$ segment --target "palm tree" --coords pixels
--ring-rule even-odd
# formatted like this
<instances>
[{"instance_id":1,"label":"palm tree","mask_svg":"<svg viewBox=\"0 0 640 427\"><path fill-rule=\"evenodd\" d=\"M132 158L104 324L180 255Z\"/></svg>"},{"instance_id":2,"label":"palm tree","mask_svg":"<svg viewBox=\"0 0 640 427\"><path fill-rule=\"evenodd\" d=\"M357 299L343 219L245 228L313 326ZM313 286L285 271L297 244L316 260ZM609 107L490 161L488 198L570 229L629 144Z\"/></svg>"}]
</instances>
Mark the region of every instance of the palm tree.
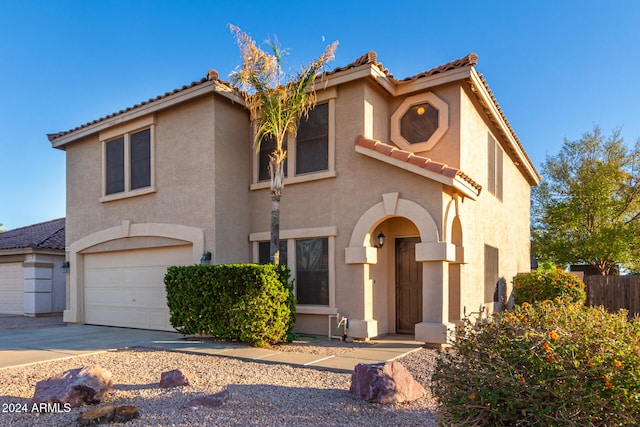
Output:
<instances>
[{"instance_id":1,"label":"palm tree","mask_svg":"<svg viewBox=\"0 0 640 427\"><path fill-rule=\"evenodd\" d=\"M268 53L259 48L251 37L237 26L229 25L235 37L243 60L242 66L231 74L231 81L240 87L253 124L255 146L258 151L263 140L272 139L275 143L275 149L270 153L268 167L269 171L272 206L271 217L270 261L279 265L279 231L280 201L284 186L284 167L287 154L285 142L288 135L296 136L299 121L303 117L307 117L310 110L315 106L316 100L314 86L315 80L320 74L326 63L333 59L337 41L328 46L320 57L295 74L285 73L282 68L282 56L284 52L276 42L268 42L272 52Z\"/></svg>"}]
</instances>

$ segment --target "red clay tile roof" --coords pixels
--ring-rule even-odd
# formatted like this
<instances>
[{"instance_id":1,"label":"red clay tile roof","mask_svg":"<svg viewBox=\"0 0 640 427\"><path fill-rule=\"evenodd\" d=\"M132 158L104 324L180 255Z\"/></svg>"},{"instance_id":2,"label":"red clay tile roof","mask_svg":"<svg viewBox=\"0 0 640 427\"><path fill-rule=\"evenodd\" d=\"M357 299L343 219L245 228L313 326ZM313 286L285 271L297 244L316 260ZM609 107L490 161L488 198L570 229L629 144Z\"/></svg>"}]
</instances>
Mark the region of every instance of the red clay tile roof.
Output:
<instances>
[{"instance_id":1,"label":"red clay tile roof","mask_svg":"<svg viewBox=\"0 0 640 427\"><path fill-rule=\"evenodd\" d=\"M437 173L449 178L459 177L476 190L478 195L483 187L460 170L442 163L423 156L417 155L408 151L400 149L390 144L388 144L359 135L355 140L356 145L373 150L380 153L414 165L429 171Z\"/></svg>"},{"instance_id":2,"label":"red clay tile roof","mask_svg":"<svg viewBox=\"0 0 640 427\"><path fill-rule=\"evenodd\" d=\"M417 74L413 76L404 79L401 81L410 81L415 80L426 77L456 69L461 68L468 66L476 66L478 59L478 55L474 53L470 53L469 55L431 69Z\"/></svg>"},{"instance_id":3,"label":"red clay tile roof","mask_svg":"<svg viewBox=\"0 0 640 427\"><path fill-rule=\"evenodd\" d=\"M529 163L533 166L533 163L524 148L524 147L518 137L500 106L492 91L489 87L487 81L481 73L477 73L484 87L488 93L493 103L517 144L520 149ZM540 179L538 172L536 171L534 166L534 173L538 175L538 179Z\"/></svg>"},{"instance_id":4,"label":"red clay tile roof","mask_svg":"<svg viewBox=\"0 0 640 427\"><path fill-rule=\"evenodd\" d=\"M10 230L0 233L0 250L7 249L33 248L40 249L54 249L65 250L65 218L61 218L53 220Z\"/></svg>"},{"instance_id":5,"label":"red clay tile roof","mask_svg":"<svg viewBox=\"0 0 640 427\"><path fill-rule=\"evenodd\" d=\"M72 129L46 135L51 143L58 138L124 113L164 98L187 89L200 85L212 80L219 80L218 73L214 70L209 70L206 77L202 79L183 86L172 91L116 112L76 127ZM477 62L477 55L471 54L467 56L416 75L405 79L402 81L414 80L469 65L474 66ZM343 67L338 67L326 73L328 75L335 74L350 69L369 64L377 66L381 70L391 79L397 82L392 75L381 63L377 61L377 55L374 51L369 51L351 63Z\"/></svg>"},{"instance_id":6,"label":"red clay tile roof","mask_svg":"<svg viewBox=\"0 0 640 427\"><path fill-rule=\"evenodd\" d=\"M470 53L469 55L401 80L396 80L393 76L381 63L377 61L377 55L374 51L369 51L351 63L343 67L338 67L326 73L326 75L330 75L368 64L377 66L388 78L397 83L414 81L448 71L469 66L476 66L478 59L478 55L474 53ZM58 138L97 123L142 106L159 100L182 91L205 83L211 80L215 80L219 81L218 74L215 70L210 70L205 78L198 81L166 93L133 106L87 123L67 131L63 131L47 135L50 142ZM532 166L533 164L498 103L482 74L478 74L483 84L506 126L526 158ZM228 82L221 82L228 85Z\"/></svg>"},{"instance_id":7,"label":"red clay tile roof","mask_svg":"<svg viewBox=\"0 0 640 427\"><path fill-rule=\"evenodd\" d=\"M170 92L166 92L162 95L156 97L119 111L81 125L69 130L50 134L46 134L50 142L51 142L60 137L100 122L137 108L162 99L185 90L205 83L211 80L218 80L218 73L214 70L209 70L206 77L198 81L193 82L189 85L185 85Z\"/></svg>"},{"instance_id":8,"label":"red clay tile roof","mask_svg":"<svg viewBox=\"0 0 640 427\"><path fill-rule=\"evenodd\" d=\"M393 78L393 76L381 63L377 61L377 54L373 51L369 51L355 60L351 63L347 65L342 67L337 67L325 74L330 75L368 64L375 65L386 74L389 78Z\"/></svg>"}]
</instances>

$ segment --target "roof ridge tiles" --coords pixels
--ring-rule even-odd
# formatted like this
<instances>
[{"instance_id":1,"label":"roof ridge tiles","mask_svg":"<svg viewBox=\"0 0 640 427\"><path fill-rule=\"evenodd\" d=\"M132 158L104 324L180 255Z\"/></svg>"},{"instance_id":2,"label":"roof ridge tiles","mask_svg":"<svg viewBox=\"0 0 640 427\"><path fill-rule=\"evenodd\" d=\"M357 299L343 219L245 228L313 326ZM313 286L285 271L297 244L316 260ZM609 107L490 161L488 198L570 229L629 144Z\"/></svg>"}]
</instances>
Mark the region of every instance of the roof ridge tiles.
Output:
<instances>
[{"instance_id":1,"label":"roof ridge tiles","mask_svg":"<svg viewBox=\"0 0 640 427\"><path fill-rule=\"evenodd\" d=\"M377 60L377 53L374 51L369 51L359 57L355 60L345 66L337 67L330 71L325 74L330 75L340 72L359 67L365 65L374 65L381 69L386 76L393 79L393 75L384 67L382 63Z\"/></svg>"},{"instance_id":2,"label":"roof ridge tiles","mask_svg":"<svg viewBox=\"0 0 640 427\"><path fill-rule=\"evenodd\" d=\"M460 58L427 70L401 80L403 82L411 81L430 76L466 66L476 66L479 58L476 53L470 53L464 57Z\"/></svg>"}]
</instances>

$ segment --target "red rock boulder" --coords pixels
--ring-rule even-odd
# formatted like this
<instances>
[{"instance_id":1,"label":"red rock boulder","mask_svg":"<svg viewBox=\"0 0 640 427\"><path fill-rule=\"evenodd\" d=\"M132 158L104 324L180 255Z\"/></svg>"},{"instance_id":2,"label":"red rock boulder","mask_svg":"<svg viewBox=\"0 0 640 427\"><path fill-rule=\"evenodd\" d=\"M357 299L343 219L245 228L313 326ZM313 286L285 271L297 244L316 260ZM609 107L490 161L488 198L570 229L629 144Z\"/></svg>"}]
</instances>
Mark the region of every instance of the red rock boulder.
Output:
<instances>
[{"instance_id":1,"label":"red rock boulder","mask_svg":"<svg viewBox=\"0 0 640 427\"><path fill-rule=\"evenodd\" d=\"M162 388L169 388L173 387L190 385L190 380L193 380L194 376L191 372L177 369L161 373L161 379L159 385Z\"/></svg>"},{"instance_id":2,"label":"red rock boulder","mask_svg":"<svg viewBox=\"0 0 640 427\"><path fill-rule=\"evenodd\" d=\"M412 401L420 398L424 395L425 391L424 387L416 381L406 368L399 362L394 361L372 364L357 364L352 375L349 393L371 403L390 404L400 403Z\"/></svg>"},{"instance_id":3,"label":"red rock boulder","mask_svg":"<svg viewBox=\"0 0 640 427\"><path fill-rule=\"evenodd\" d=\"M57 403L64 404L68 403L72 407L77 407L101 402L103 399L114 391L111 372L96 366L76 368L54 376L46 380L37 382L34 395L30 403Z\"/></svg>"}]
</instances>

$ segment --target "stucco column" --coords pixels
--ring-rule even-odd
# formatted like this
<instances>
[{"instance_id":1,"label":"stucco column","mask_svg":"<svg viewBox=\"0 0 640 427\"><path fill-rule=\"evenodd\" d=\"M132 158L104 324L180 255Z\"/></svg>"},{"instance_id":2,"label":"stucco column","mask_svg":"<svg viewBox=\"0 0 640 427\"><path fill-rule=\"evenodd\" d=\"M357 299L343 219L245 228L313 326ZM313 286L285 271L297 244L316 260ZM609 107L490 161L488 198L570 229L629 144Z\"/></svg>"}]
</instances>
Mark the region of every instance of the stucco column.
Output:
<instances>
[{"instance_id":1,"label":"stucco column","mask_svg":"<svg viewBox=\"0 0 640 427\"><path fill-rule=\"evenodd\" d=\"M38 259L36 255L29 255L23 265L24 295L24 313L28 316L35 316L39 314L46 314L52 312L53 262L43 262Z\"/></svg>"},{"instance_id":2,"label":"stucco column","mask_svg":"<svg viewBox=\"0 0 640 427\"><path fill-rule=\"evenodd\" d=\"M377 248L362 246L354 246L345 248L345 263L352 265L353 274L352 281L353 286L358 288L349 302L350 313L349 314L349 327L348 334L353 337L365 339L378 335L378 324L377 320L373 319L373 281L370 277L370 265L377 263Z\"/></svg>"},{"instance_id":3,"label":"stucco column","mask_svg":"<svg viewBox=\"0 0 640 427\"><path fill-rule=\"evenodd\" d=\"M83 256L75 251L70 249L67 256L70 264L69 271L67 278L67 306L63 313L63 321L67 323L76 323L80 324L84 323L84 295L82 283L83 277Z\"/></svg>"},{"instance_id":4,"label":"stucco column","mask_svg":"<svg viewBox=\"0 0 640 427\"><path fill-rule=\"evenodd\" d=\"M454 330L455 326L449 322L449 262L455 262L456 250L455 246L444 242L430 242L416 244L416 260L422 263L423 285L422 289L423 305L422 322L415 325L415 340L427 343L442 344L449 342L448 332Z\"/></svg>"}]
</instances>

